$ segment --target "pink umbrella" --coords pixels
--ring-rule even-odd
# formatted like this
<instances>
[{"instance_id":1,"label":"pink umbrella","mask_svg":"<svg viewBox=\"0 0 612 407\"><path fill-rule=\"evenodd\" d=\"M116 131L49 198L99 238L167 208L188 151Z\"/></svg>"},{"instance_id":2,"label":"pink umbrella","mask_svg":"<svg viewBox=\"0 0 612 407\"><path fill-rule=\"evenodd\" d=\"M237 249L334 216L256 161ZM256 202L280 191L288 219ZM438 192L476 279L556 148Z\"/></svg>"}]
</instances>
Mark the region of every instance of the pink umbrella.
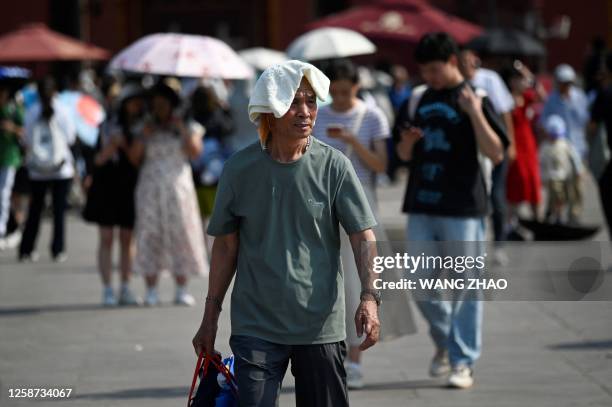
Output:
<instances>
[{"instance_id":1,"label":"pink umbrella","mask_svg":"<svg viewBox=\"0 0 612 407\"><path fill-rule=\"evenodd\" d=\"M235 51L222 41L211 37L194 35L167 33L158 33L143 37L122 51L112 59L109 68L133 72L184 77L205 77L229 79L247 79L253 77L254 73L252 68L241 59Z\"/></svg>"}]
</instances>

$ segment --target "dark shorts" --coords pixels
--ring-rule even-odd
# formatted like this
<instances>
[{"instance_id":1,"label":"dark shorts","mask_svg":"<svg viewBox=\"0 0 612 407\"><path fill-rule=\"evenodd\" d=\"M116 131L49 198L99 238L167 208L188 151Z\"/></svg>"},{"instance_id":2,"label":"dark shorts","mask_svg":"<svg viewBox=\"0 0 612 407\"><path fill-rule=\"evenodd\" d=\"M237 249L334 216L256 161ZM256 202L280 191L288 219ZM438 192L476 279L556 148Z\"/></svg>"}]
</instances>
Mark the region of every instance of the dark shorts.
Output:
<instances>
[{"instance_id":1,"label":"dark shorts","mask_svg":"<svg viewBox=\"0 0 612 407\"><path fill-rule=\"evenodd\" d=\"M230 345L235 357L234 369L239 391L240 407L278 406L281 386L290 360L291 362L291 372L295 378L296 407L348 407L348 397L344 364L346 353L345 341L325 344L305 345L287 345L277 344L253 337L231 335Z\"/></svg>"}]
</instances>

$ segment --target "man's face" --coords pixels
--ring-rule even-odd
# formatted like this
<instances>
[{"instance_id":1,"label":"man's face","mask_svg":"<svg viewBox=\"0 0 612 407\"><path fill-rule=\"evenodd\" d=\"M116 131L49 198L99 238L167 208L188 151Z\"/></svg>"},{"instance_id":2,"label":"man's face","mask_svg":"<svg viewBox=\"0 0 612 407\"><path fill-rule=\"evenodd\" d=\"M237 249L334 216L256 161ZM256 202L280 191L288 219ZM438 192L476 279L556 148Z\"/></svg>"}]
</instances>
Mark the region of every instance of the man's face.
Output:
<instances>
[{"instance_id":1,"label":"man's face","mask_svg":"<svg viewBox=\"0 0 612 407\"><path fill-rule=\"evenodd\" d=\"M568 95L572 86L572 82L561 82L558 84L559 88L559 92L563 95Z\"/></svg>"},{"instance_id":2,"label":"man's face","mask_svg":"<svg viewBox=\"0 0 612 407\"><path fill-rule=\"evenodd\" d=\"M461 72L466 79L471 80L474 76L479 65L479 60L475 53L470 50L464 50L460 52L459 64L459 68Z\"/></svg>"},{"instance_id":3,"label":"man's face","mask_svg":"<svg viewBox=\"0 0 612 407\"><path fill-rule=\"evenodd\" d=\"M331 82L330 87L330 94L333 100L333 106L337 109L342 111L350 109L352 105L352 100L357 97L358 89L359 89L358 85L351 82L350 80L343 79L341 80L336 80Z\"/></svg>"},{"instance_id":4,"label":"man's face","mask_svg":"<svg viewBox=\"0 0 612 407\"><path fill-rule=\"evenodd\" d=\"M317 113L316 95L313 89L307 80L303 78L299 87L295 95L288 112L282 117L277 119L272 116L271 125L271 133L279 137L285 137L291 139L302 139L308 137L312 132Z\"/></svg>"},{"instance_id":5,"label":"man's face","mask_svg":"<svg viewBox=\"0 0 612 407\"><path fill-rule=\"evenodd\" d=\"M421 76L428 86L436 90L440 90L449 87L453 74L457 69L457 60L456 56L452 56L447 62L439 61L434 61L419 65Z\"/></svg>"}]
</instances>

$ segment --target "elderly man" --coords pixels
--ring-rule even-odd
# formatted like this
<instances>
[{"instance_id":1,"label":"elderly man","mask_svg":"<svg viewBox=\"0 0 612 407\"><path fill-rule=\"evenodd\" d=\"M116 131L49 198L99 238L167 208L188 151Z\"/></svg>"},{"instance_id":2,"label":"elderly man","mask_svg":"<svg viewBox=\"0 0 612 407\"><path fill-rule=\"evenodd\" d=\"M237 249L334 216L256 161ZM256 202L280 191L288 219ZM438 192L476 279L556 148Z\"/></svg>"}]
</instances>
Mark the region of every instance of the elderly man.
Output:
<instances>
[{"instance_id":1,"label":"elderly man","mask_svg":"<svg viewBox=\"0 0 612 407\"><path fill-rule=\"evenodd\" d=\"M345 337L343 276L341 271L339 225L349 234L362 285L361 301L354 317L358 336L367 335L360 348L364 350L377 343L379 335L378 305L381 295L372 289L371 257L375 254L374 235L371 229L376 223L353 167L343 154L311 136L317 113L317 97L322 100L328 95L329 79L312 65L297 61L289 61L266 69L256 84L249 105L249 118L258 125L260 140L237 153L227 161L219 185L208 233L216 237L213 246L208 291L202 324L193 340L196 352L213 353L222 301L232 278L236 274L232 295L230 345L235 355L235 366L241 406L277 406L282 381L290 360L298 406L347 406L346 374L343 365L346 352Z\"/></svg>"}]
</instances>

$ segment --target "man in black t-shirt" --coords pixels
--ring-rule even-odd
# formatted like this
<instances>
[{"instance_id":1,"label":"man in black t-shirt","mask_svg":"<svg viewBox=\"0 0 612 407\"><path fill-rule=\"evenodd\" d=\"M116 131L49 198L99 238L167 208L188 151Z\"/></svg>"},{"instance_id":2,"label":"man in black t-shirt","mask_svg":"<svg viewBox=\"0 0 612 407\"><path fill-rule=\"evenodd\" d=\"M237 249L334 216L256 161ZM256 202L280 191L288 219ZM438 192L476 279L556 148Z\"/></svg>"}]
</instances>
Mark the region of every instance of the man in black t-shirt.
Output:
<instances>
[{"instance_id":1,"label":"man in black t-shirt","mask_svg":"<svg viewBox=\"0 0 612 407\"><path fill-rule=\"evenodd\" d=\"M607 135L607 140L610 151L612 151L612 83L608 83L608 86L599 92L591 109L591 129L595 129L599 123L604 123ZM602 205L607 222L609 234L612 240L612 160L610 160L599 180L599 188ZM607 54L606 61L607 74L609 82L612 80L612 51Z\"/></svg>"},{"instance_id":2,"label":"man in black t-shirt","mask_svg":"<svg viewBox=\"0 0 612 407\"><path fill-rule=\"evenodd\" d=\"M412 97L421 97L408 103L409 114L407 122L399 123L397 151L399 157L409 162L410 174L403 207L404 212L408 213L407 237L409 241L464 241L483 242L485 238L485 221L489 211L488 186L487 181L491 165L501 162L508 142L504 129L488 101L465 81L458 68L457 58L458 48L453 39L446 33L426 34L416 47L415 56L427 88L419 93L415 88ZM437 300L435 296L416 302L430 325L430 333L437 349L429 369L432 376L441 376L450 373L448 385L458 388L467 388L473 386L473 366L481 352L482 304L477 295L470 300L452 302ZM475 247L483 248L479 244L465 245L466 250Z\"/></svg>"}]
</instances>

